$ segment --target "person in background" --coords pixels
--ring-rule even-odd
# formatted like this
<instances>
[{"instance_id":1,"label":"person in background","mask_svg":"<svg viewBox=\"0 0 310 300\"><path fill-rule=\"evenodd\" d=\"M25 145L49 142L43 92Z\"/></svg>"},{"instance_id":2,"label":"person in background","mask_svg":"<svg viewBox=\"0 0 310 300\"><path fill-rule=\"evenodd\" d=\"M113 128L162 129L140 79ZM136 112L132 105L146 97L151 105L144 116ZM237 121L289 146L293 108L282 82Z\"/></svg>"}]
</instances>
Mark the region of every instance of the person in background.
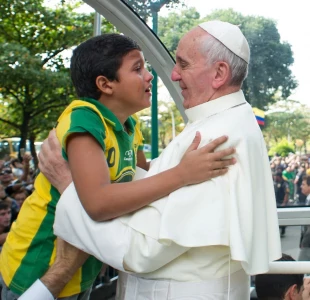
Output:
<instances>
[{"instance_id":1,"label":"person in background","mask_svg":"<svg viewBox=\"0 0 310 300\"><path fill-rule=\"evenodd\" d=\"M8 233L10 229L11 223L11 209L9 204L5 202L1 201L0 204L0 253L2 249L2 246L4 243L6 239Z\"/></svg>"},{"instance_id":2,"label":"person in background","mask_svg":"<svg viewBox=\"0 0 310 300\"><path fill-rule=\"evenodd\" d=\"M274 177L274 188L276 200L277 207L283 207L287 205L288 203L289 198L289 194L290 190L289 191L289 186L288 182L285 181L282 176L282 171L280 171L276 173ZM286 230L286 226L280 226L281 236L282 237L284 237Z\"/></svg>"},{"instance_id":3,"label":"person in background","mask_svg":"<svg viewBox=\"0 0 310 300\"><path fill-rule=\"evenodd\" d=\"M302 226L301 228L300 249L298 259L300 261L310 261L310 225L305 225L307 226ZM310 206L310 175L308 175L303 177L301 187L301 191L305 196L306 194L306 200L305 204Z\"/></svg>"},{"instance_id":4,"label":"person in background","mask_svg":"<svg viewBox=\"0 0 310 300\"><path fill-rule=\"evenodd\" d=\"M306 173L305 165L302 161L299 166L298 171L295 178L294 183L296 186L297 201L298 205L304 205L306 200L306 195L302 193L301 186L303 177L307 174Z\"/></svg>"},{"instance_id":5,"label":"person in background","mask_svg":"<svg viewBox=\"0 0 310 300\"><path fill-rule=\"evenodd\" d=\"M22 205L26 199L31 193L31 191L24 189L26 188L21 188L12 195L13 198L17 203L19 207L19 210L22 206Z\"/></svg>"},{"instance_id":6,"label":"person in background","mask_svg":"<svg viewBox=\"0 0 310 300\"><path fill-rule=\"evenodd\" d=\"M0 182L5 188L9 186L14 184L14 178L12 170L10 166L4 166L0 171Z\"/></svg>"},{"instance_id":7,"label":"person in background","mask_svg":"<svg viewBox=\"0 0 310 300\"><path fill-rule=\"evenodd\" d=\"M294 170L292 166L288 165L284 171L282 172L282 176L284 180L288 183L289 187L289 201L293 202L294 198L294 181L295 175Z\"/></svg>"},{"instance_id":8,"label":"person in background","mask_svg":"<svg viewBox=\"0 0 310 300\"><path fill-rule=\"evenodd\" d=\"M19 206L17 202L11 197L7 195L5 187L1 184L0 185L0 203L6 203L9 205L11 213L10 212L11 218L11 222L15 221L19 212Z\"/></svg>"}]
</instances>

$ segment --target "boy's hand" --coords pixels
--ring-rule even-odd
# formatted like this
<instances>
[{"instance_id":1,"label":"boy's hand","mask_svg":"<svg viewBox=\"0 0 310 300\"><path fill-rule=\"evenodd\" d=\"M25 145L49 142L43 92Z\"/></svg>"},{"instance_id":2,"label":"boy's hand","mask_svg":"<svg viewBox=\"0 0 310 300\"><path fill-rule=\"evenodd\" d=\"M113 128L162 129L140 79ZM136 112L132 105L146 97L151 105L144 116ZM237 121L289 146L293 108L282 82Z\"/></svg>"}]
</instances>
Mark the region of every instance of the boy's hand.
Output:
<instances>
[{"instance_id":1,"label":"boy's hand","mask_svg":"<svg viewBox=\"0 0 310 300\"><path fill-rule=\"evenodd\" d=\"M187 185L200 183L209 179L223 175L229 171L227 167L236 163L236 158L226 159L224 158L235 153L235 148L229 148L215 152L214 151L217 147L226 142L228 138L227 136L223 136L218 138L214 140L210 143L198 149L199 144L201 140L201 135L198 131L192 143L187 150L178 166L180 174L184 179L184 181Z\"/></svg>"},{"instance_id":2,"label":"boy's hand","mask_svg":"<svg viewBox=\"0 0 310 300\"><path fill-rule=\"evenodd\" d=\"M43 145L42 143L41 149L38 156L39 160L39 167L40 171L44 174L52 185L57 188L58 191L62 194L63 192L68 186L72 181L71 173L67 162L63 159L61 151L61 146L57 138L55 128L49 134L48 138L44 140Z\"/></svg>"}]
</instances>

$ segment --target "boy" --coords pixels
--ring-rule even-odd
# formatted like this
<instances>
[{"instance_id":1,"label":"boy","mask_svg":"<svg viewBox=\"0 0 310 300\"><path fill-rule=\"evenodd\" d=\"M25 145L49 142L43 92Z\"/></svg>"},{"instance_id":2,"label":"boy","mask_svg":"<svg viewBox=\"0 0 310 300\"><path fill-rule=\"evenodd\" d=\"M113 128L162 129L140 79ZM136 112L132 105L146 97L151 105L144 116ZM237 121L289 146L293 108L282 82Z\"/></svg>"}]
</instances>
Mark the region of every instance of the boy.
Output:
<instances>
[{"instance_id":1,"label":"boy","mask_svg":"<svg viewBox=\"0 0 310 300\"><path fill-rule=\"evenodd\" d=\"M135 182L130 182L134 176L136 165L147 168L145 158L139 149L143 141L138 122L132 115L138 111L150 106L152 76L144 67L145 62L140 48L133 40L118 34L105 34L85 41L74 50L70 67L72 80L80 100L74 101L67 107L58 120L56 131L63 148L63 156L68 160L75 185L82 203L94 220L104 221L138 209L185 185L197 183L227 173L226 166L234 163L233 159L217 162L210 167L210 160L217 160L233 153L233 149L220 151L209 157L205 146L196 151L197 141L187 151L179 165L158 175ZM56 238L53 233L53 226L56 205L60 194L50 183L43 174L39 174L35 183L35 191L24 203L17 221L9 234L0 259L1 273L7 289L14 293L13 297L19 297L36 279L41 277L54 262L56 251ZM101 268L101 263L91 256L78 271L72 274L72 278L59 295L60 298L87 299L93 282ZM213 141L213 145L217 146L225 141L225 137ZM122 183L121 187L110 183ZM213 174L212 169L218 169ZM196 140L200 140L198 134Z\"/></svg>"}]
</instances>

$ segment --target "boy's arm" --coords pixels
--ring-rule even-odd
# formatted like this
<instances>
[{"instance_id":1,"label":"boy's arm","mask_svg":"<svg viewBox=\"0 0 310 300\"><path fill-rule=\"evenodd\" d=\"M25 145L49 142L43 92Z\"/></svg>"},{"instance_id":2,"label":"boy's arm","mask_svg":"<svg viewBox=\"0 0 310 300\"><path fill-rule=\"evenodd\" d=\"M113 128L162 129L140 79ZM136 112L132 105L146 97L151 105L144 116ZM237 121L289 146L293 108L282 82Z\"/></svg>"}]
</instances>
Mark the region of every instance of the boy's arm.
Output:
<instances>
[{"instance_id":1,"label":"boy's arm","mask_svg":"<svg viewBox=\"0 0 310 300\"><path fill-rule=\"evenodd\" d=\"M201 138L199 133L198 133L179 164L175 167L159 174L133 182L110 184L110 174L105 155L97 141L90 134L73 134L68 137L67 142L67 153L69 160L69 166L76 189L82 204L84 208L92 219L96 221L102 221L114 218L136 210L153 202L184 186L201 182L217 176L225 174L227 171L226 167L234 163L234 159L222 160L225 156L231 155L235 150L231 148L213 153L214 149L227 140L227 137L222 137L215 140L206 146L197 149ZM58 171L60 175L56 177L56 182L63 181L60 185L64 186L67 181L61 179L64 174L64 171ZM51 132L51 138L57 139L55 133ZM57 189L57 184L48 178Z\"/></svg>"}]
</instances>

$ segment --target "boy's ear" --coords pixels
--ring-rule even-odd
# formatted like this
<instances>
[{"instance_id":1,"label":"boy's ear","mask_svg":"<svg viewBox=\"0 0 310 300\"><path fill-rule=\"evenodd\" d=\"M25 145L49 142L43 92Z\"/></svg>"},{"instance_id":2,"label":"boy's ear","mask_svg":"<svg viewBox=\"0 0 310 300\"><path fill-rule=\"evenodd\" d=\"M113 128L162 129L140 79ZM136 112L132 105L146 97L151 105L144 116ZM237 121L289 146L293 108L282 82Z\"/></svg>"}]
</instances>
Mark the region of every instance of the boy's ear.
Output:
<instances>
[{"instance_id":1,"label":"boy's ear","mask_svg":"<svg viewBox=\"0 0 310 300\"><path fill-rule=\"evenodd\" d=\"M285 295L287 299L291 299L293 300L297 299L298 294L297 285L298 284L293 284L295 285L290 286Z\"/></svg>"},{"instance_id":2,"label":"boy's ear","mask_svg":"<svg viewBox=\"0 0 310 300\"><path fill-rule=\"evenodd\" d=\"M101 75L96 78L96 85L99 90L103 93L109 95L111 95L113 92L113 87L112 83L109 79L104 76Z\"/></svg>"},{"instance_id":3,"label":"boy's ear","mask_svg":"<svg viewBox=\"0 0 310 300\"><path fill-rule=\"evenodd\" d=\"M217 89L219 88L228 82L230 78L230 69L229 65L225 62L221 61L217 62L216 62L214 66L214 76L212 84L213 88Z\"/></svg>"}]
</instances>

